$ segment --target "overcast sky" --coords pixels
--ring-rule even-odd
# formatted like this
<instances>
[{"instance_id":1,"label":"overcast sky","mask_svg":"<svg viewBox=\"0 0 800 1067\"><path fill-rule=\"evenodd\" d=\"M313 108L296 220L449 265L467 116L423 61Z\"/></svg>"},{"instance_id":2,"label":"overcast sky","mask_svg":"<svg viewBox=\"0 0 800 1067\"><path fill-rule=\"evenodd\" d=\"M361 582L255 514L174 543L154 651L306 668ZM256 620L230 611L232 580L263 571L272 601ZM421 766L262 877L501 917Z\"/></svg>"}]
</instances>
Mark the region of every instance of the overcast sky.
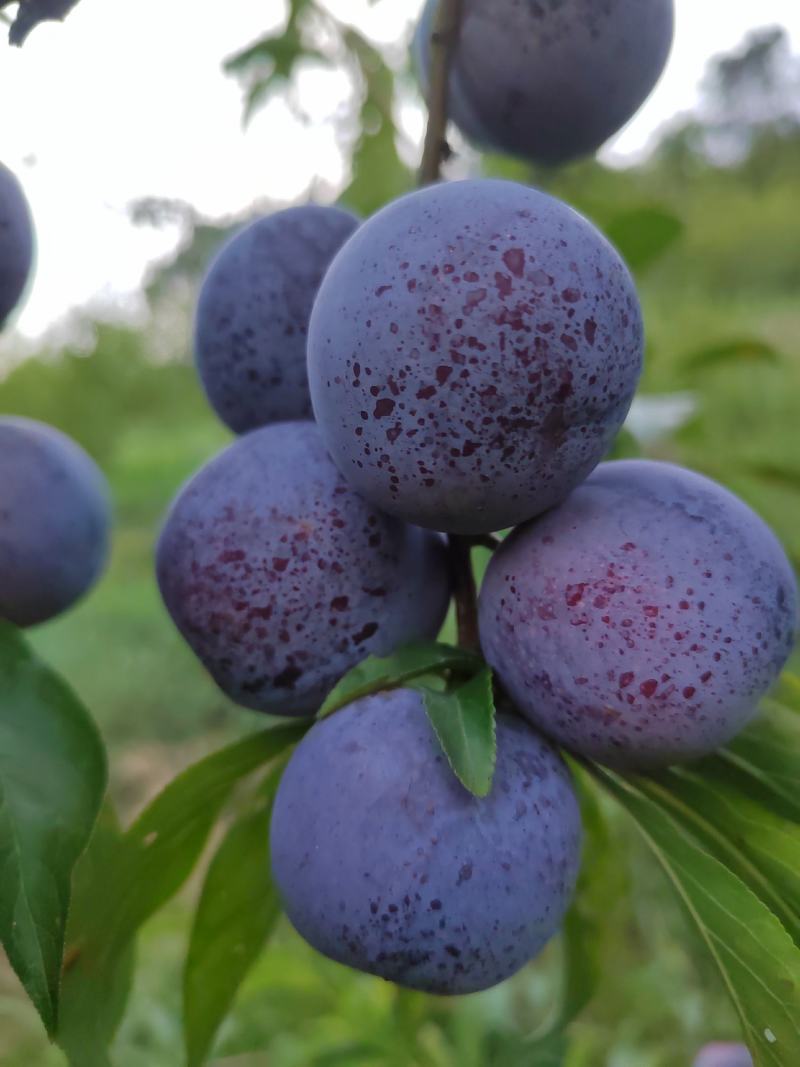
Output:
<instances>
[{"instance_id":1,"label":"overcast sky","mask_svg":"<svg viewBox=\"0 0 800 1067\"><path fill-rule=\"evenodd\" d=\"M283 101L277 99L243 131L240 87L221 72L221 60L282 21L283 0L82 0L65 24L40 26L22 51L0 46L0 158L22 178L34 210L39 238L39 260L35 284L16 327L23 335L36 336L71 309L91 301L123 300L139 287L147 262L170 248L176 233L131 226L126 210L130 202L144 196L179 198L212 217L236 213L264 197L289 202L318 178L334 189L343 174L331 122L301 126ZM782 22L789 30L794 50L800 53L800 2L788 0L677 0L678 28L675 48L667 74L643 110L607 151L616 159L640 152L658 127L695 103L699 81L710 56L735 47L753 28ZM327 0L332 11L359 24L379 41L400 40L422 0ZM347 90L341 78L329 74L308 85L304 105L321 121Z\"/></svg>"}]
</instances>

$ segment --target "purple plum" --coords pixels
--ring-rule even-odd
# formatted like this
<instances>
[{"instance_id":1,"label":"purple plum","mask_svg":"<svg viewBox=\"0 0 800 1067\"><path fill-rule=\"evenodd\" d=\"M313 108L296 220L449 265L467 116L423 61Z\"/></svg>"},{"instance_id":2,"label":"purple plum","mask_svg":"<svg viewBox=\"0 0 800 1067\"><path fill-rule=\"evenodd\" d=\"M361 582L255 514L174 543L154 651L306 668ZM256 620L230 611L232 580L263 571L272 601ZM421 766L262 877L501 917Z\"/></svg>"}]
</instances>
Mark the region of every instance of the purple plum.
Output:
<instances>
[{"instance_id":1,"label":"purple plum","mask_svg":"<svg viewBox=\"0 0 800 1067\"><path fill-rule=\"evenodd\" d=\"M671 50L674 28L674 0L520 0L463 0L462 24L451 67L449 86L449 115L465 136L478 145L528 159L538 164L553 165L591 154L623 127L645 101L661 75ZM434 17L438 0L429 0L418 27L414 48L422 86L427 88Z\"/></svg>"},{"instance_id":2,"label":"purple plum","mask_svg":"<svg viewBox=\"0 0 800 1067\"><path fill-rule=\"evenodd\" d=\"M552 747L518 717L500 715L497 724L498 759L493 789L485 800L469 794L454 776L431 727L419 692L401 689L364 698L315 725L296 749L281 780L272 817L271 844L273 874L292 924L313 947L334 960L407 987L439 994L466 994L489 988L510 977L534 957L558 929L573 893L579 865L581 837L580 812L567 769Z\"/></svg>"},{"instance_id":3,"label":"purple plum","mask_svg":"<svg viewBox=\"0 0 800 1067\"><path fill-rule=\"evenodd\" d=\"M195 352L198 371L209 400L220 418L237 434L274 422L311 417L306 364L306 347L309 315L321 280L336 252L358 226L358 219L340 208L306 205L281 211L251 223L226 243L211 264L200 293L195 322Z\"/></svg>"},{"instance_id":4,"label":"purple plum","mask_svg":"<svg viewBox=\"0 0 800 1067\"><path fill-rule=\"evenodd\" d=\"M753 1059L745 1045L737 1043L714 1043L706 1046L702 1049L692 1067L753 1067Z\"/></svg>"},{"instance_id":5,"label":"purple plum","mask_svg":"<svg viewBox=\"0 0 800 1067\"><path fill-rule=\"evenodd\" d=\"M29 207L20 183L9 169L0 164L0 329L19 302L27 284L32 269L34 243L33 224Z\"/></svg>"},{"instance_id":6,"label":"purple plum","mask_svg":"<svg viewBox=\"0 0 800 1067\"><path fill-rule=\"evenodd\" d=\"M97 580L107 560L110 525L110 500L105 479L93 461L73 440L50 426L29 419L0 416L0 618L24 627L44 622L72 607Z\"/></svg>"},{"instance_id":7,"label":"purple plum","mask_svg":"<svg viewBox=\"0 0 800 1067\"><path fill-rule=\"evenodd\" d=\"M481 180L437 185L399 199L366 222L340 251L323 282L312 315L309 338L309 377L315 414L327 447L349 482L378 507L418 525L463 534L484 533L524 522L559 502L586 477L607 452L628 411L641 372L643 341L640 308L631 276L613 248L591 224L560 201L528 187L505 181Z\"/></svg>"},{"instance_id":8,"label":"purple plum","mask_svg":"<svg viewBox=\"0 0 800 1067\"><path fill-rule=\"evenodd\" d=\"M484 654L519 710L550 737L580 754L616 768L642 770L695 759L724 746L755 716L759 701L778 676L792 648L797 627L797 591L793 571L780 544L765 523L734 495L705 477L670 464L645 461L605 463L556 510L516 530L493 557L480 594L480 630Z\"/></svg>"},{"instance_id":9,"label":"purple plum","mask_svg":"<svg viewBox=\"0 0 800 1067\"><path fill-rule=\"evenodd\" d=\"M234 702L276 715L305 715L314 712L340 677L369 654L385 655L407 642L435 638L444 620L451 592L444 539L381 514L352 491L329 458L312 422L278 423L241 437L203 468L182 490L167 517L157 548L157 575L164 601L180 632L221 688Z\"/></svg>"}]
</instances>

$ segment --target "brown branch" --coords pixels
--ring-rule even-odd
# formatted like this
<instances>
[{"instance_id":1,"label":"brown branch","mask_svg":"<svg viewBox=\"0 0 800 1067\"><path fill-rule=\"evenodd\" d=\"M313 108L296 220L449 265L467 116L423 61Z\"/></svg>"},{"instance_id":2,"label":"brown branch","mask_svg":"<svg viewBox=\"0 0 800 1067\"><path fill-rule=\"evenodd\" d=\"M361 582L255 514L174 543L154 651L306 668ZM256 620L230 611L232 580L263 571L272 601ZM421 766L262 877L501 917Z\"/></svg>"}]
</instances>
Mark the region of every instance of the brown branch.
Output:
<instances>
[{"instance_id":1,"label":"brown branch","mask_svg":"<svg viewBox=\"0 0 800 1067\"><path fill-rule=\"evenodd\" d=\"M449 153L446 133L448 118L448 90L449 76L454 50L458 40L462 13L462 0L439 0L431 41L431 56L428 80L428 120L422 161L419 173L419 185L424 186L439 181L442 163Z\"/></svg>"},{"instance_id":2,"label":"brown branch","mask_svg":"<svg viewBox=\"0 0 800 1067\"><path fill-rule=\"evenodd\" d=\"M420 186L435 183L440 179L442 162L450 152L446 137L448 117L449 77L454 50L458 40L462 13L462 0L439 0L431 40L430 68L428 74L428 119L422 160L418 182ZM477 592L471 557L471 548L476 542L474 538L450 535L448 539L457 621L459 646L476 651L480 650L477 604Z\"/></svg>"},{"instance_id":3,"label":"brown branch","mask_svg":"<svg viewBox=\"0 0 800 1067\"><path fill-rule=\"evenodd\" d=\"M477 591L472 564L470 538L450 534L448 539L453 587L453 594L456 610L458 641L460 647L470 651L480 651L477 603Z\"/></svg>"}]
</instances>

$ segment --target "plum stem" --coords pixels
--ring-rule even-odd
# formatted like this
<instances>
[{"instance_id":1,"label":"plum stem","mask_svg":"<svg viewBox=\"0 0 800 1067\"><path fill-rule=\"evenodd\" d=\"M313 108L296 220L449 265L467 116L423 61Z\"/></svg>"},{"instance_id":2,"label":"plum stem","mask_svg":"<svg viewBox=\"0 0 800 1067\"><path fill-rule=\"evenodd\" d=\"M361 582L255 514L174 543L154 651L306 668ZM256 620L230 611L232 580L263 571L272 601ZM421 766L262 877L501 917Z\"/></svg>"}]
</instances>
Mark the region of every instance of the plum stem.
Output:
<instances>
[{"instance_id":1,"label":"plum stem","mask_svg":"<svg viewBox=\"0 0 800 1067\"><path fill-rule=\"evenodd\" d=\"M471 553L472 543L470 538L450 534L448 538L459 647L471 651L480 652L477 599L477 590L472 563Z\"/></svg>"},{"instance_id":2,"label":"plum stem","mask_svg":"<svg viewBox=\"0 0 800 1067\"><path fill-rule=\"evenodd\" d=\"M431 56L429 73L428 120L418 184L422 186L436 182L440 179L442 162L450 154L446 136L448 117L448 81L454 50L458 39L462 14L462 0L439 0L431 37ZM470 552L475 539L450 534L448 539L456 610L459 645L465 649L479 651L480 647L478 625L477 592Z\"/></svg>"},{"instance_id":3,"label":"plum stem","mask_svg":"<svg viewBox=\"0 0 800 1067\"><path fill-rule=\"evenodd\" d=\"M422 186L436 182L440 177L442 162L449 154L446 132L448 119L448 86L451 63L459 34L462 12L462 0L439 0L431 40L431 57L429 73L428 110L428 120L418 184Z\"/></svg>"}]
</instances>

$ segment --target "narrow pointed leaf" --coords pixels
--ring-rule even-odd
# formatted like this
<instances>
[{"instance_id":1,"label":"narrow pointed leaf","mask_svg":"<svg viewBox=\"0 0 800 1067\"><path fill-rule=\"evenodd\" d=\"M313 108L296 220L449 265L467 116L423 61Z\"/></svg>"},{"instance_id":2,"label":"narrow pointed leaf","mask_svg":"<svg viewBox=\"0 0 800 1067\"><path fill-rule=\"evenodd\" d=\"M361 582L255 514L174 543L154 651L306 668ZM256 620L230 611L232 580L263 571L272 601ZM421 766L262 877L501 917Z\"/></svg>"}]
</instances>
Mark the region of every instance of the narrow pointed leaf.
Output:
<instances>
[{"instance_id":1,"label":"narrow pointed leaf","mask_svg":"<svg viewBox=\"0 0 800 1067\"><path fill-rule=\"evenodd\" d=\"M112 807L106 802L88 847L78 863L73 878L73 898L67 929L67 940L63 972L59 1026L57 1042L67 1055L71 1067L110 1067L108 1050L124 1013L132 982L135 955L133 942L111 960L99 961L96 950L103 931L96 931L98 894L103 891L105 872L119 862L122 833Z\"/></svg>"},{"instance_id":2,"label":"narrow pointed leaf","mask_svg":"<svg viewBox=\"0 0 800 1067\"><path fill-rule=\"evenodd\" d=\"M716 859L670 815L631 784L596 768L594 774L633 816L678 893L717 966L739 1015L756 1067L792 1067L800 1062L800 952L778 919L739 877Z\"/></svg>"},{"instance_id":3,"label":"narrow pointed leaf","mask_svg":"<svg viewBox=\"0 0 800 1067\"><path fill-rule=\"evenodd\" d=\"M479 797L486 797L491 789L496 760L496 723L491 670L485 668L464 684L445 692L434 691L426 686L420 686L428 715L452 769L466 789Z\"/></svg>"},{"instance_id":4,"label":"narrow pointed leaf","mask_svg":"<svg viewBox=\"0 0 800 1067\"><path fill-rule=\"evenodd\" d=\"M745 771L760 783L772 796L783 812L800 822L800 715L782 706L769 702L760 718L746 731L732 742L720 757Z\"/></svg>"},{"instance_id":5,"label":"narrow pointed leaf","mask_svg":"<svg viewBox=\"0 0 800 1067\"><path fill-rule=\"evenodd\" d=\"M173 780L122 836L95 871L94 913L76 948L91 977L85 978L101 987L119 982L119 958L129 951L139 927L178 891L193 870L212 828L237 783L281 755L301 738L309 726L305 723L294 723L259 732L196 763Z\"/></svg>"},{"instance_id":6,"label":"narrow pointed leaf","mask_svg":"<svg viewBox=\"0 0 800 1067\"><path fill-rule=\"evenodd\" d=\"M61 970L73 867L88 843L105 791L106 763L102 741L88 713L65 684L33 655L21 634L8 624L0 624L0 872L0 938L10 961L51 1035L56 1030Z\"/></svg>"},{"instance_id":7,"label":"narrow pointed leaf","mask_svg":"<svg viewBox=\"0 0 800 1067\"><path fill-rule=\"evenodd\" d=\"M800 948L800 824L775 814L751 796L758 784L749 790L747 780L739 779L735 768L729 768L722 760L708 760L696 770L673 771L656 782L643 780L637 783L640 789L666 809L701 841L713 855L736 873L777 916Z\"/></svg>"},{"instance_id":8,"label":"narrow pointed leaf","mask_svg":"<svg viewBox=\"0 0 800 1067\"><path fill-rule=\"evenodd\" d=\"M194 921L184 975L184 1030L188 1067L200 1067L211 1051L215 1036L230 1008L244 978L260 954L281 913L281 905L271 875L269 856L269 827L273 800L283 766L270 776L269 787L258 809L242 817L232 825L209 866Z\"/></svg>"}]
</instances>

